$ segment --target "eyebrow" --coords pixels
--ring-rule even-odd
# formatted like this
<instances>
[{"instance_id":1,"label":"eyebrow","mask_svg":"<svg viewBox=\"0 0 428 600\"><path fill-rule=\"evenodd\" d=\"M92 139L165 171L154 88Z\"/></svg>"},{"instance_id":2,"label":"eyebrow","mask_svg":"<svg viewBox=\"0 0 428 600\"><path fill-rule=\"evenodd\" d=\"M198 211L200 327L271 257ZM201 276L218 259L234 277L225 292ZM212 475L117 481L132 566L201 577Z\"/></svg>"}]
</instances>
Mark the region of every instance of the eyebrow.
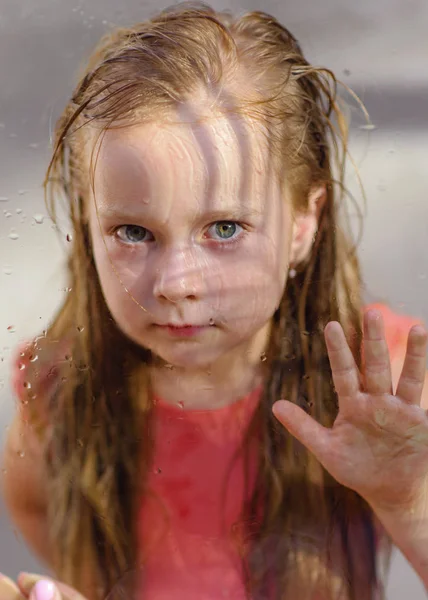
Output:
<instances>
[{"instance_id":1,"label":"eyebrow","mask_svg":"<svg viewBox=\"0 0 428 600\"><path fill-rule=\"evenodd\" d=\"M229 209L225 208L221 209L211 210L195 215L195 220L215 221L238 220L249 218L261 217L264 213L260 210L252 207L232 207ZM140 212L135 212L131 210L127 210L120 207L103 205L97 207L98 213L102 217L132 222L132 220L138 220L142 218L148 218L153 219L152 215L146 214L143 210Z\"/></svg>"}]
</instances>

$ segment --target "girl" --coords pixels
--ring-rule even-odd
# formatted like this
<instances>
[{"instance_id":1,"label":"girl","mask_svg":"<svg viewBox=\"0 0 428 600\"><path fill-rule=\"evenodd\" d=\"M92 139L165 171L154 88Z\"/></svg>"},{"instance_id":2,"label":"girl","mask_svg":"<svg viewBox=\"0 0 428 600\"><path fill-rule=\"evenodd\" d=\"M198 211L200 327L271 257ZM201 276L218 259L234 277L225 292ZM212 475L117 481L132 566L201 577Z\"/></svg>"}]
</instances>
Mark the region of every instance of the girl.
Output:
<instances>
[{"instance_id":1,"label":"girl","mask_svg":"<svg viewBox=\"0 0 428 600\"><path fill-rule=\"evenodd\" d=\"M204 6L179 5L146 22L104 37L57 125L54 154L45 181L53 219L61 196L65 199L72 225L68 266L70 293L48 330L20 354L15 386L22 403L6 448L5 492L13 517L31 545L62 580L90 599L125 597L163 599L375 599L383 597L379 558L388 555L388 534L406 554L426 583L428 550L420 526L424 518L428 422L420 403L425 372L426 334L421 326L412 327L405 352L406 337L413 322L376 306L362 315L360 275L356 255L337 216L344 194L345 123L336 98L334 75L307 63L295 38L271 16L256 11L237 19ZM22 594L35 580L20 578Z\"/></svg>"}]
</instances>

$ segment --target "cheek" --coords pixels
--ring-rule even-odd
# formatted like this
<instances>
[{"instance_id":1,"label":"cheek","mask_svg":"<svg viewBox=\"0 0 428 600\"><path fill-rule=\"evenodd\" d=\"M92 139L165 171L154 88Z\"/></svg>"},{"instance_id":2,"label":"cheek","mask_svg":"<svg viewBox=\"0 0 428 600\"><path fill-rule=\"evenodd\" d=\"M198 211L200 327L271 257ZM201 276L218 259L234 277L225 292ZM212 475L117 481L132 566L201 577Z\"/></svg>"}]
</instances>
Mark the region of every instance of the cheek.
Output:
<instances>
[{"instance_id":1,"label":"cheek","mask_svg":"<svg viewBox=\"0 0 428 600\"><path fill-rule=\"evenodd\" d=\"M260 245L255 249L250 249L239 257L226 262L223 266L221 280L221 285L218 289L219 293L224 292L224 300L235 310L236 314L256 322L264 321L272 316L278 306L282 296L286 281L287 265L286 257L276 251L272 244Z\"/></svg>"},{"instance_id":2,"label":"cheek","mask_svg":"<svg viewBox=\"0 0 428 600\"><path fill-rule=\"evenodd\" d=\"M93 237L93 246L94 258L100 283L107 306L115 319L120 326L121 321L133 319L138 315L141 317L141 309L136 302L143 304L139 291L136 287L136 282L145 280L132 268L132 261L126 263L117 260L117 256L110 252L108 252L100 235ZM133 301L133 296L137 301Z\"/></svg>"}]
</instances>

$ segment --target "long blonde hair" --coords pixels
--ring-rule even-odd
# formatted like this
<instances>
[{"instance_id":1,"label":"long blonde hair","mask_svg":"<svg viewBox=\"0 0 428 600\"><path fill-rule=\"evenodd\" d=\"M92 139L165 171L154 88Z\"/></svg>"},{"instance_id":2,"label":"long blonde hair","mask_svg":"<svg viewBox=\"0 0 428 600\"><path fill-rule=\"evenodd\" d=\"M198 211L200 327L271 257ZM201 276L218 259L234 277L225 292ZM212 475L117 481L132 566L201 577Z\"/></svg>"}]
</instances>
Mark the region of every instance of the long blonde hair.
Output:
<instances>
[{"instance_id":1,"label":"long blonde hair","mask_svg":"<svg viewBox=\"0 0 428 600\"><path fill-rule=\"evenodd\" d=\"M151 354L126 339L116 326L106 306L94 262L86 214L89 192L87 153L87 131L150 121L192 99L200 90L218 91L218 102L227 92L229 100L221 109L249 113L267 125L272 151L286 176L294 211L305 211L310 187L324 183L328 193L310 255L288 282L275 317L265 362L266 378L261 401L246 436L245 453L257 431L260 436L258 477L252 499L242 510L246 534L243 559L249 596L256 600L312 597L313 590L323 590L323 598L376 599L382 592L377 570L374 524L371 510L358 495L336 483L311 455L278 424L271 411L273 402L284 397L297 403L326 427L333 424L338 408L322 331L329 320L341 322L358 364L361 359L361 280L355 249L337 214L345 196L344 167L347 150L347 127L337 99L337 82L331 71L309 65L293 35L270 15L255 11L236 18L203 5L178 5L150 20L107 34L96 48L77 87L56 126L54 153L45 180L48 207L55 221L58 201L65 200L73 228L68 268L70 292L43 339L45 347L58 340L69 339L70 356L58 366L58 384L48 406L53 427L46 441L50 480L49 524L58 577L95 598L103 597L129 569L135 568L138 554L137 518L138 502L144 493L152 449L152 406L145 366ZM88 569L97 581L97 588L88 586Z\"/></svg>"}]
</instances>

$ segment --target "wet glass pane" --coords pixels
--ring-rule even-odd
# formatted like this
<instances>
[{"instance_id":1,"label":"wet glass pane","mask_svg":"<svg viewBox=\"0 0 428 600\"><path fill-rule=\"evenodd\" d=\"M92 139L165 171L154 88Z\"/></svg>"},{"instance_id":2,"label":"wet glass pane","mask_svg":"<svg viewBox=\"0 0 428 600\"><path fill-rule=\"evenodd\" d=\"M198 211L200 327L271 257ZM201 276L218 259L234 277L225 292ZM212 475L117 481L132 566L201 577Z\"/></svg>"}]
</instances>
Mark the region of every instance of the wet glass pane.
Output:
<instances>
[{"instance_id":1,"label":"wet glass pane","mask_svg":"<svg viewBox=\"0 0 428 600\"><path fill-rule=\"evenodd\" d=\"M297 441L271 412L274 401L285 399L297 404L310 421L331 429L349 382L333 376L323 331L329 321L341 321L357 364L361 360L363 307L381 311L390 358L393 392L398 385L410 327L427 321L427 95L426 71L428 8L423 1L359 3L301 1L213 3L213 8L239 15L249 12L236 27L231 17L173 11L152 25L142 22L157 15L157 2L0 0L0 437L4 491L0 504L0 572L14 579L23 571L57 576L94 598L216 598L252 598L301 598L331 600L337 587L350 585L359 598L374 600L374 560L381 577L388 548L365 501L377 494L376 480L387 498L389 462L377 469L357 443L344 469L321 455L321 428ZM425 598L421 577L396 550L385 583L388 600ZM390 414L383 403L373 409L374 428L388 430ZM394 422L413 430L426 437L424 426L400 414ZM364 385L378 395L385 384L367 376ZM420 539L413 563L428 553ZM404 385L399 388L410 404L418 401ZM417 472L418 465L404 463L403 472ZM391 534L399 519L384 520ZM372 455L376 437L364 437ZM80 565L93 565L79 574L72 569ZM403 552L410 544L402 527Z\"/></svg>"}]
</instances>

